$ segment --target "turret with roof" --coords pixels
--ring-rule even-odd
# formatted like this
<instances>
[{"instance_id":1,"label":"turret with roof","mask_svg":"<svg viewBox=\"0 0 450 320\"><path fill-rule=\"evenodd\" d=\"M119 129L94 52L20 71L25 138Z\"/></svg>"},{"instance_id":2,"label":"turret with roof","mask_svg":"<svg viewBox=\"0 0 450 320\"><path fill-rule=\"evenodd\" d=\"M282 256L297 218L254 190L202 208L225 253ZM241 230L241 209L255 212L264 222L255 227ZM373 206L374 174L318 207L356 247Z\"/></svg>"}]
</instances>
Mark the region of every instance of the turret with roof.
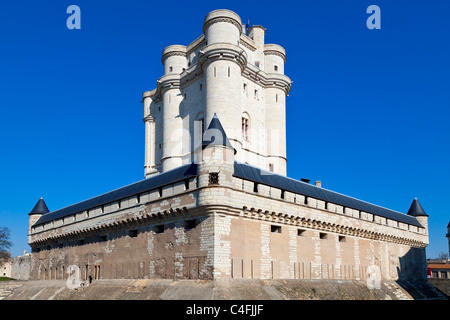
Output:
<instances>
[{"instance_id":1,"label":"turret with roof","mask_svg":"<svg viewBox=\"0 0 450 320\"><path fill-rule=\"evenodd\" d=\"M31 226L35 224L39 219L41 216L45 214L50 212L45 202L42 197L41 197L28 215L29 215L29 225L28 234L30 238L31 230Z\"/></svg>"},{"instance_id":2,"label":"turret with roof","mask_svg":"<svg viewBox=\"0 0 450 320\"><path fill-rule=\"evenodd\" d=\"M407 215L414 216L418 221L425 229L426 230L428 230L428 216L418 200L417 197L415 197L407 213Z\"/></svg>"},{"instance_id":3,"label":"turret with roof","mask_svg":"<svg viewBox=\"0 0 450 320\"><path fill-rule=\"evenodd\" d=\"M236 153L236 149L232 146L218 117L215 113L208 127L202 136L201 149L197 147L197 158L199 174L199 186L215 184L226 185L232 185L232 177L234 170L234 156Z\"/></svg>"}]
</instances>

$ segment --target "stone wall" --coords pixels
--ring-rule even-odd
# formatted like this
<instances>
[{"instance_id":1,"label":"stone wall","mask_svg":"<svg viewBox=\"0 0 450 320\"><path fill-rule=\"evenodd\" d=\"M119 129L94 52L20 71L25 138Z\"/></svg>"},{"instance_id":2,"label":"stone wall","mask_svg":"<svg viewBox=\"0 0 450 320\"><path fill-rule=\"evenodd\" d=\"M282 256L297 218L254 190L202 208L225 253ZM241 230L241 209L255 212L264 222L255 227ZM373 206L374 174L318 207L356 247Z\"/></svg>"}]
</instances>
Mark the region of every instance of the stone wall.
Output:
<instances>
[{"instance_id":1,"label":"stone wall","mask_svg":"<svg viewBox=\"0 0 450 320\"><path fill-rule=\"evenodd\" d=\"M13 279L26 281L30 279L31 256L30 254L29 254L21 256L18 256L13 259L12 258L11 272L11 276Z\"/></svg>"}]
</instances>

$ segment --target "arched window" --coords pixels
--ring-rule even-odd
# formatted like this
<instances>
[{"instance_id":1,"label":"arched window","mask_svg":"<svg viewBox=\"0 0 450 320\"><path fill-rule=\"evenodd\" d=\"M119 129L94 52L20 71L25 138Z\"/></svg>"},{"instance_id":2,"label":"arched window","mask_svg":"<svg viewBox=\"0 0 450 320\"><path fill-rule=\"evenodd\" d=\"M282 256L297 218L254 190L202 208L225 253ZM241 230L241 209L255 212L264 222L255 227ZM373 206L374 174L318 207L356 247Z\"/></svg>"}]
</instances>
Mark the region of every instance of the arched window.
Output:
<instances>
[{"instance_id":1,"label":"arched window","mask_svg":"<svg viewBox=\"0 0 450 320\"><path fill-rule=\"evenodd\" d=\"M244 112L242 116L242 134L243 140L249 141L250 129L250 119L248 113Z\"/></svg>"}]
</instances>

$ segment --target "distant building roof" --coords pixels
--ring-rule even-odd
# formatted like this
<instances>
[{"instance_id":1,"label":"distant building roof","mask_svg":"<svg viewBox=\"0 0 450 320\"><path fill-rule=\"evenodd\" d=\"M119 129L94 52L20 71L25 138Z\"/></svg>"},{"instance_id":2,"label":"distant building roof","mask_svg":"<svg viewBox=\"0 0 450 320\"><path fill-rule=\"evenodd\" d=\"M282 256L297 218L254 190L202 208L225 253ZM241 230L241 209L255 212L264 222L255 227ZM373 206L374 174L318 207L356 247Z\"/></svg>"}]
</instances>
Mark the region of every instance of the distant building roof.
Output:
<instances>
[{"instance_id":1,"label":"distant building roof","mask_svg":"<svg viewBox=\"0 0 450 320\"><path fill-rule=\"evenodd\" d=\"M42 197L41 197L32 210L29 214L29 215L36 214L45 214L49 212L49 210L45 202Z\"/></svg>"},{"instance_id":2,"label":"distant building roof","mask_svg":"<svg viewBox=\"0 0 450 320\"><path fill-rule=\"evenodd\" d=\"M299 194L358 210L363 211L411 225L423 228L423 226L419 223L415 217L360 200L335 192L300 181L260 169L247 164L235 162L234 167L234 176L249 180Z\"/></svg>"},{"instance_id":3,"label":"distant building roof","mask_svg":"<svg viewBox=\"0 0 450 320\"><path fill-rule=\"evenodd\" d=\"M46 214L40 217L36 223L36 225L40 224L69 215L76 213L129 197L157 188L192 177L197 175L197 164L187 164L168 171L148 178L112 191L92 198Z\"/></svg>"},{"instance_id":4,"label":"distant building roof","mask_svg":"<svg viewBox=\"0 0 450 320\"><path fill-rule=\"evenodd\" d=\"M450 264L447 264L443 263L441 264L428 264L427 267L433 269L450 269Z\"/></svg>"}]
</instances>

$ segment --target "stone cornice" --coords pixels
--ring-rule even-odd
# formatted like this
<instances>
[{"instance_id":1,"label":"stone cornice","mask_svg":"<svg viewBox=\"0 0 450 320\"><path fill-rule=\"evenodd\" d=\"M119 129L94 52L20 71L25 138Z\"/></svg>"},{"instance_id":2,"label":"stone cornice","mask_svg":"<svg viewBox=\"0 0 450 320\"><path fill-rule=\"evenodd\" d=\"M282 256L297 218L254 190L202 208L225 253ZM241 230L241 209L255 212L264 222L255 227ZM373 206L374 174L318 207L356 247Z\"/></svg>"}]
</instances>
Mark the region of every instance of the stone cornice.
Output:
<instances>
[{"instance_id":1,"label":"stone cornice","mask_svg":"<svg viewBox=\"0 0 450 320\"><path fill-rule=\"evenodd\" d=\"M271 87L280 89L284 91L287 96L291 89L291 84L292 82L290 78L283 74L273 73L266 73L255 67L249 64L247 65L242 74L246 78L259 84L265 88Z\"/></svg>"},{"instance_id":2,"label":"stone cornice","mask_svg":"<svg viewBox=\"0 0 450 320\"><path fill-rule=\"evenodd\" d=\"M241 44L248 49L253 52L257 50L256 44L255 43L252 39L247 36L243 34L241 34L240 39L240 44Z\"/></svg>"},{"instance_id":3,"label":"stone cornice","mask_svg":"<svg viewBox=\"0 0 450 320\"><path fill-rule=\"evenodd\" d=\"M421 241L410 239L409 238L396 236L385 233L372 231L361 228L357 228L318 220L309 218L286 214L284 213L247 207L243 205L242 212L243 217L253 219L276 223L284 224L327 232L331 232L343 235L346 235L375 240L397 243L419 248L424 248L428 245Z\"/></svg>"},{"instance_id":4,"label":"stone cornice","mask_svg":"<svg viewBox=\"0 0 450 320\"><path fill-rule=\"evenodd\" d=\"M232 61L236 63L240 66L242 72L247 64L247 55L243 49L237 46L225 43L216 43L218 44L209 45L203 48L200 52L198 63L203 71L206 64L216 60L225 60Z\"/></svg>"},{"instance_id":5,"label":"stone cornice","mask_svg":"<svg viewBox=\"0 0 450 320\"><path fill-rule=\"evenodd\" d=\"M239 30L239 33L241 36L242 32L242 26L240 22L230 17L227 17L219 16L206 21L206 22L203 27L203 33L205 34L206 29L210 27L213 24L220 22L224 22L232 24Z\"/></svg>"},{"instance_id":6,"label":"stone cornice","mask_svg":"<svg viewBox=\"0 0 450 320\"><path fill-rule=\"evenodd\" d=\"M154 117L150 115L148 115L142 120L145 122L150 122L154 123L155 121Z\"/></svg>"},{"instance_id":7,"label":"stone cornice","mask_svg":"<svg viewBox=\"0 0 450 320\"><path fill-rule=\"evenodd\" d=\"M174 56L179 56L186 57L186 47L182 45L173 45L166 47L163 51L161 61L164 65L164 61L168 58Z\"/></svg>"},{"instance_id":8,"label":"stone cornice","mask_svg":"<svg viewBox=\"0 0 450 320\"><path fill-rule=\"evenodd\" d=\"M179 88L180 86L180 74L169 74L161 77L157 82L157 90L161 95L165 90Z\"/></svg>"}]
</instances>

